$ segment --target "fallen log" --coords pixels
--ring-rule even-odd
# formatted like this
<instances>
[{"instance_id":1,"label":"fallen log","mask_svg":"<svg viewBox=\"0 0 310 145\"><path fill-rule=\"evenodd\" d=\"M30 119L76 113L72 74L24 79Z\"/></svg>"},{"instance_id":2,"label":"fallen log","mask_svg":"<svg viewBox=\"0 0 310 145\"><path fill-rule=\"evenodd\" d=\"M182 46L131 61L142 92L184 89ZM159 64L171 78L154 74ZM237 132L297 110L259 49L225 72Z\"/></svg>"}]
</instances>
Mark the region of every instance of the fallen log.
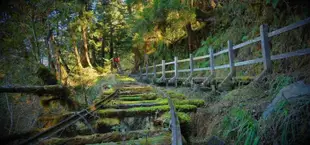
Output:
<instances>
[{"instance_id":1,"label":"fallen log","mask_svg":"<svg viewBox=\"0 0 310 145\"><path fill-rule=\"evenodd\" d=\"M58 85L47 85L43 86L1 86L0 89L0 93L29 93L36 94L40 96L44 96L42 95L47 94L58 96L69 96L70 92L68 88L64 86Z\"/></svg>"}]
</instances>

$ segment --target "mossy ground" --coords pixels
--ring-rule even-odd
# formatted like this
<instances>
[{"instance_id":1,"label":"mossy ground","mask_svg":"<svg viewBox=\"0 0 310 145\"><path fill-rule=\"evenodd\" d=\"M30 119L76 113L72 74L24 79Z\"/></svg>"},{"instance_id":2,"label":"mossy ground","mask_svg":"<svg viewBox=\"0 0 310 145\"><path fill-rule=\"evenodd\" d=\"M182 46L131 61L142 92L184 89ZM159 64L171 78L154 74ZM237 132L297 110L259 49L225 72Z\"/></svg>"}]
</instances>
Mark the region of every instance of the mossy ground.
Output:
<instances>
[{"instance_id":1,"label":"mossy ground","mask_svg":"<svg viewBox=\"0 0 310 145\"><path fill-rule=\"evenodd\" d=\"M169 133L162 133L154 137L146 137L146 134L145 137L135 140L130 140L122 142L113 142L97 144L91 144L94 145L120 145L124 144L137 145L170 145L171 143L171 134Z\"/></svg>"},{"instance_id":2,"label":"mossy ground","mask_svg":"<svg viewBox=\"0 0 310 145\"><path fill-rule=\"evenodd\" d=\"M170 110L170 109L169 105L160 105L160 106L142 107L137 107L126 109L112 109L114 108L107 109L103 109L98 111L98 113L100 116L107 117L116 117L114 116L123 117L127 117L141 115L151 115L157 113L155 112L161 113L165 112ZM182 112L194 112L197 110L197 106L193 105L188 105L188 104L186 105L175 105L176 110Z\"/></svg>"}]
</instances>

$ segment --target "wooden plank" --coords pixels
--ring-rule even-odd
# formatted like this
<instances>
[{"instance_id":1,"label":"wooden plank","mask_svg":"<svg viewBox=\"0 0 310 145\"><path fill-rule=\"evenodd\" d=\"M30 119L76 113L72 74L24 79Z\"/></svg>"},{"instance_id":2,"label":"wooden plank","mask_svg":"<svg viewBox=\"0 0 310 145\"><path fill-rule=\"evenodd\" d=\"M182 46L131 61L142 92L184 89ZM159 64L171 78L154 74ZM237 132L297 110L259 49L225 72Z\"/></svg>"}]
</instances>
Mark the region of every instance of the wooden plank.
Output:
<instances>
[{"instance_id":1,"label":"wooden plank","mask_svg":"<svg viewBox=\"0 0 310 145\"><path fill-rule=\"evenodd\" d=\"M194 72L199 71L205 71L210 70L210 67L206 67L208 68L194 68L193 70Z\"/></svg>"},{"instance_id":2,"label":"wooden plank","mask_svg":"<svg viewBox=\"0 0 310 145\"><path fill-rule=\"evenodd\" d=\"M304 20L299 21L295 23L282 28L276 30L269 33L268 32L268 37L272 37L288 31L295 29L302 26L310 23L310 17L309 17Z\"/></svg>"},{"instance_id":3,"label":"wooden plank","mask_svg":"<svg viewBox=\"0 0 310 145\"><path fill-rule=\"evenodd\" d=\"M174 73L174 70L169 70L171 71L165 71L165 73Z\"/></svg>"},{"instance_id":4,"label":"wooden plank","mask_svg":"<svg viewBox=\"0 0 310 145\"><path fill-rule=\"evenodd\" d=\"M214 56L217 56L221 54L229 52L227 51L229 50L225 48L225 49L220 51L216 53L214 53Z\"/></svg>"},{"instance_id":5,"label":"wooden plank","mask_svg":"<svg viewBox=\"0 0 310 145\"><path fill-rule=\"evenodd\" d=\"M305 48L307 49L298 50L293 52L285 53L277 55L275 55L271 56L271 60L275 60L287 58L295 56L299 56L303 55L310 54L310 48Z\"/></svg>"},{"instance_id":6,"label":"wooden plank","mask_svg":"<svg viewBox=\"0 0 310 145\"><path fill-rule=\"evenodd\" d=\"M203 55L205 56L194 57L193 60L199 60L203 59L208 58L211 56L209 55Z\"/></svg>"},{"instance_id":7,"label":"wooden plank","mask_svg":"<svg viewBox=\"0 0 310 145\"><path fill-rule=\"evenodd\" d=\"M215 66L214 68L215 70L220 69L229 68L231 66L228 64L224 64L226 65Z\"/></svg>"},{"instance_id":8,"label":"wooden plank","mask_svg":"<svg viewBox=\"0 0 310 145\"><path fill-rule=\"evenodd\" d=\"M239 66L248 65L252 64L259 63L263 62L263 58L256 58L258 59L249 60L235 63L235 66Z\"/></svg>"},{"instance_id":9,"label":"wooden plank","mask_svg":"<svg viewBox=\"0 0 310 145\"><path fill-rule=\"evenodd\" d=\"M260 28L261 45L264 62L264 70L268 72L271 72L272 70L271 54L270 49L268 34L268 25L261 25Z\"/></svg>"},{"instance_id":10,"label":"wooden plank","mask_svg":"<svg viewBox=\"0 0 310 145\"><path fill-rule=\"evenodd\" d=\"M174 64L174 61L170 62L165 63L165 65L169 65Z\"/></svg>"},{"instance_id":11,"label":"wooden plank","mask_svg":"<svg viewBox=\"0 0 310 145\"><path fill-rule=\"evenodd\" d=\"M186 59L178 60L178 63L190 61L189 57L188 59Z\"/></svg>"},{"instance_id":12,"label":"wooden plank","mask_svg":"<svg viewBox=\"0 0 310 145\"><path fill-rule=\"evenodd\" d=\"M179 73L190 72L190 69L184 69L182 70L178 70Z\"/></svg>"},{"instance_id":13,"label":"wooden plank","mask_svg":"<svg viewBox=\"0 0 310 145\"><path fill-rule=\"evenodd\" d=\"M234 46L233 47L234 50L241 48L247 45L249 45L256 42L258 42L262 39L259 37L257 37L251 40L249 40L247 41Z\"/></svg>"}]
</instances>

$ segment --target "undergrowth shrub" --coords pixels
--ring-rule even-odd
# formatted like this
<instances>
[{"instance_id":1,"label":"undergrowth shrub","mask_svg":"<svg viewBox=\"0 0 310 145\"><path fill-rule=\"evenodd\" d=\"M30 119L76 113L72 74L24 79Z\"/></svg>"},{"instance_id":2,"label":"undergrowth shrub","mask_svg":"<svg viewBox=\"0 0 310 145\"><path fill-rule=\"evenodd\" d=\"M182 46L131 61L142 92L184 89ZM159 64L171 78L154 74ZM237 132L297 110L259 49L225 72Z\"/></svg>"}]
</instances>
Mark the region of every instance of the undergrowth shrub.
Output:
<instances>
[{"instance_id":1,"label":"undergrowth shrub","mask_svg":"<svg viewBox=\"0 0 310 145\"><path fill-rule=\"evenodd\" d=\"M238 108L234 108L230 113L230 114L225 117L222 123L221 128L220 136L224 139L236 145L243 145L241 144L248 145L256 145L259 143L260 137L258 134L258 128L259 128L257 120L254 119L248 111Z\"/></svg>"}]
</instances>

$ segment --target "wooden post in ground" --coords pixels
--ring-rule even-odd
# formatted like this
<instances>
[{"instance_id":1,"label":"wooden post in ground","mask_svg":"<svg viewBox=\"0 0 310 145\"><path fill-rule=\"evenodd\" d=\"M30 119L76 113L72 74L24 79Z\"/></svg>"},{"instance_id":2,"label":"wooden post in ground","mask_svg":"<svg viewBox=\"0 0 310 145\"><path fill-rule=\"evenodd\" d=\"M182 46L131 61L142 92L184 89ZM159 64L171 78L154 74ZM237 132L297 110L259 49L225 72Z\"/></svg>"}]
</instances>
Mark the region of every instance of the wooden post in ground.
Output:
<instances>
[{"instance_id":1,"label":"wooden post in ground","mask_svg":"<svg viewBox=\"0 0 310 145\"><path fill-rule=\"evenodd\" d=\"M165 81L166 80L165 75L165 60L162 60L162 73L161 80Z\"/></svg>"},{"instance_id":2,"label":"wooden post in ground","mask_svg":"<svg viewBox=\"0 0 310 145\"><path fill-rule=\"evenodd\" d=\"M214 52L212 46L209 50L210 58L210 70L211 74L209 80L207 81L209 81L211 85L212 91L215 91L216 87L215 84L216 86L216 81L214 84L215 79L214 81L215 76L215 72L214 61Z\"/></svg>"},{"instance_id":3,"label":"wooden post in ground","mask_svg":"<svg viewBox=\"0 0 310 145\"><path fill-rule=\"evenodd\" d=\"M234 54L233 45L231 40L228 40L227 43L228 47L229 59L230 70L230 74L231 76L230 75L231 78L236 76L236 72L234 64Z\"/></svg>"},{"instance_id":4,"label":"wooden post in ground","mask_svg":"<svg viewBox=\"0 0 310 145\"><path fill-rule=\"evenodd\" d=\"M148 56L149 55L145 54L145 66L146 76L145 77L147 81L148 79Z\"/></svg>"},{"instance_id":5,"label":"wooden post in ground","mask_svg":"<svg viewBox=\"0 0 310 145\"><path fill-rule=\"evenodd\" d=\"M139 77L140 81L142 77L142 68L140 64L139 66Z\"/></svg>"},{"instance_id":6,"label":"wooden post in ground","mask_svg":"<svg viewBox=\"0 0 310 145\"><path fill-rule=\"evenodd\" d=\"M209 48L209 53L210 57L209 55L210 59L210 70L211 74L205 79L201 85L203 85L203 86L207 84L208 83L212 84L212 81L214 81L213 78L215 77L215 73L214 60L214 53L212 48L213 47Z\"/></svg>"},{"instance_id":7,"label":"wooden post in ground","mask_svg":"<svg viewBox=\"0 0 310 145\"><path fill-rule=\"evenodd\" d=\"M175 87L177 87L178 71L178 57L174 57L174 75L175 79L174 77L175 84Z\"/></svg>"},{"instance_id":8,"label":"wooden post in ground","mask_svg":"<svg viewBox=\"0 0 310 145\"><path fill-rule=\"evenodd\" d=\"M212 76L216 75L215 74L214 61L214 53L213 48L211 48L209 49L210 59L210 71Z\"/></svg>"},{"instance_id":9,"label":"wooden post in ground","mask_svg":"<svg viewBox=\"0 0 310 145\"><path fill-rule=\"evenodd\" d=\"M235 77L236 73L236 72L234 64L234 56L233 45L231 40L228 40L227 43L228 48L229 60L230 72L226 78L220 83L219 88L223 90L230 90L233 83L232 80Z\"/></svg>"},{"instance_id":10,"label":"wooden post in ground","mask_svg":"<svg viewBox=\"0 0 310 145\"><path fill-rule=\"evenodd\" d=\"M153 80L156 80L156 62L154 60L153 67Z\"/></svg>"},{"instance_id":11,"label":"wooden post in ground","mask_svg":"<svg viewBox=\"0 0 310 145\"><path fill-rule=\"evenodd\" d=\"M145 67L146 71L146 80L148 80L148 64L147 62Z\"/></svg>"},{"instance_id":12,"label":"wooden post in ground","mask_svg":"<svg viewBox=\"0 0 310 145\"><path fill-rule=\"evenodd\" d=\"M261 45L264 62L264 71L268 72L266 73L270 73L272 72L272 68L271 55L269 42L268 33L268 25L264 25L266 24L262 25L261 24L260 29Z\"/></svg>"},{"instance_id":13,"label":"wooden post in ground","mask_svg":"<svg viewBox=\"0 0 310 145\"><path fill-rule=\"evenodd\" d=\"M193 56L194 55L190 54L190 78L189 79L191 87L193 87L192 76L193 78L194 65Z\"/></svg>"}]
</instances>

